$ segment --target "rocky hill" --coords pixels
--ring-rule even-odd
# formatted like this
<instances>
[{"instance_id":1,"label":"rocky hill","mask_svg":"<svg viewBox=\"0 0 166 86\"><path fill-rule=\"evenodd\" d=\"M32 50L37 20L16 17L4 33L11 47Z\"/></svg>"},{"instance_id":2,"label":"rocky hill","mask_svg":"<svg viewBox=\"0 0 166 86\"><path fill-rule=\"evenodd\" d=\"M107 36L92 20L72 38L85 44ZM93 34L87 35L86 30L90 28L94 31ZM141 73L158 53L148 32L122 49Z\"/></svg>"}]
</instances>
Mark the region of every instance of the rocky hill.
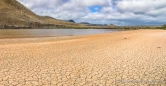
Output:
<instances>
[{"instance_id":1,"label":"rocky hill","mask_svg":"<svg viewBox=\"0 0 166 86\"><path fill-rule=\"evenodd\" d=\"M25 28L43 28L45 27L50 28L48 27L52 28L71 27L79 26L78 27L81 25L75 23L69 22L64 21L56 19L46 16L41 16L37 15L27 8L18 2L19 1L13 0L0 0L0 28L22 28L20 27Z\"/></svg>"}]
</instances>

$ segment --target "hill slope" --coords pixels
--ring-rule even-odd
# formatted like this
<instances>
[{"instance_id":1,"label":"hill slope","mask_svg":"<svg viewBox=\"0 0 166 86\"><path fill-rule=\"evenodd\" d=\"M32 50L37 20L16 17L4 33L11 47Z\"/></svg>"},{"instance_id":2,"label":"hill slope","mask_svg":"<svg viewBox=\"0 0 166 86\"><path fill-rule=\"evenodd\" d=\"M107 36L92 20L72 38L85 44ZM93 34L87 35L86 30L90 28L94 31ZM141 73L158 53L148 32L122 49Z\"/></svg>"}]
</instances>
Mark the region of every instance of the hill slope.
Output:
<instances>
[{"instance_id":1,"label":"hill slope","mask_svg":"<svg viewBox=\"0 0 166 86\"><path fill-rule=\"evenodd\" d=\"M41 16L37 15L27 8L18 2L19 1L13 0L0 0L0 26L3 27L4 25L11 26L27 26L32 25L30 26L39 25L39 26L43 25L45 26L50 25L70 27L73 26L80 26L77 24L73 23L60 20L45 16Z\"/></svg>"}]
</instances>

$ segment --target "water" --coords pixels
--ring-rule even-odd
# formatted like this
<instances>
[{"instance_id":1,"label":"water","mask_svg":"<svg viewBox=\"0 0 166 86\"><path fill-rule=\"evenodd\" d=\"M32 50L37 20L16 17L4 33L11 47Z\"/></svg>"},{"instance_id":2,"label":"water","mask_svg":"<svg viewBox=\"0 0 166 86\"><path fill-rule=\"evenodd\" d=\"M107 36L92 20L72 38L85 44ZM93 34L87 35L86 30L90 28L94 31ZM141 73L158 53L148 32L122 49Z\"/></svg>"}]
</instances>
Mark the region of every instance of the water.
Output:
<instances>
[{"instance_id":1,"label":"water","mask_svg":"<svg viewBox=\"0 0 166 86\"><path fill-rule=\"evenodd\" d=\"M49 37L64 36L73 36L84 35L97 34L106 33L115 32L119 30L111 29L0 29L0 39L7 38L20 38L24 37L22 38L27 37Z\"/></svg>"}]
</instances>

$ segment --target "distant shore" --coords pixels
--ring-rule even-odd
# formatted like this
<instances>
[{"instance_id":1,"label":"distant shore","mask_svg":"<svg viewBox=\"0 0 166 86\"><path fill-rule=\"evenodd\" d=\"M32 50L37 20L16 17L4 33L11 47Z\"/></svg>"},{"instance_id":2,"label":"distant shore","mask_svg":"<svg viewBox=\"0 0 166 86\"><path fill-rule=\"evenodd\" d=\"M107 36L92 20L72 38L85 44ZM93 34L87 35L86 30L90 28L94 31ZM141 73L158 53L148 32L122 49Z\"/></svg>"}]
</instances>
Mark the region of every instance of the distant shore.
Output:
<instances>
[{"instance_id":1,"label":"distant shore","mask_svg":"<svg viewBox=\"0 0 166 86\"><path fill-rule=\"evenodd\" d=\"M21 26L17 25L19 26L9 25L0 25L0 29L47 29L45 28L50 29L121 29L130 30L145 29L165 29L165 27L159 26L110 26L112 25L108 26L110 25L104 26L92 26L80 25L76 26L72 25L74 26L62 25L51 25L53 24L49 25L45 24L47 25L41 25L27 26Z\"/></svg>"}]
</instances>

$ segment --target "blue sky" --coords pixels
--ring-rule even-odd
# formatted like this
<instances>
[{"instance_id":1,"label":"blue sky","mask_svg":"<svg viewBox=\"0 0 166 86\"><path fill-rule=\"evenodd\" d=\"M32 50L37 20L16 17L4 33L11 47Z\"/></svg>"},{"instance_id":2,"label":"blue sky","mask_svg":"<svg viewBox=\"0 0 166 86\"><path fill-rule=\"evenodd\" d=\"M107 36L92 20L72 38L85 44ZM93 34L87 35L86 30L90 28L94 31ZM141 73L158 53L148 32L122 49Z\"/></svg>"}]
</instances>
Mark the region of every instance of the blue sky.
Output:
<instances>
[{"instance_id":1,"label":"blue sky","mask_svg":"<svg viewBox=\"0 0 166 86\"><path fill-rule=\"evenodd\" d=\"M67 20L72 19L77 22L86 22L100 24L112 24L124 26L125 25L161 25L166 24L166 0L18 0L19 2L23 4L37 14L43 16L49 16L53 17L57 19Z\"/></svg>"},{"instance_id":2,"label":"blue sky","mask_svg":"<svg viewBox=\"0 0 166 86\"><path fill-rule=\"evenodd\" d=\"M103 7L101 6L92 6L88 7L89 9L92 13L99 12L101 11Z\"/></svg>"}]
</instances>

